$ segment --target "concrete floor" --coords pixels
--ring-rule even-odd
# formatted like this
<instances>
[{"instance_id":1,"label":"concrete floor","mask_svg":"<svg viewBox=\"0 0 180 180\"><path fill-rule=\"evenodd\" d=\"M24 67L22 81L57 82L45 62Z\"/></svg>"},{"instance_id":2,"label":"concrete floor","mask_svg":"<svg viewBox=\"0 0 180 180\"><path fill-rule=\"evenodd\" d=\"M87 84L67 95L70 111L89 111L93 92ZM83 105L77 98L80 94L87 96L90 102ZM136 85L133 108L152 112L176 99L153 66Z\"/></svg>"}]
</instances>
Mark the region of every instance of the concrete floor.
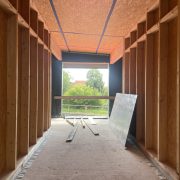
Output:
<instances>
[{"instance_id":1,"label":"concrete floor","mask_svg":"<svg viewBox=\"0 0 180 180\"><path fill-rule=\"evenodd\" d=\"M126 150L122 147L115 135L112 132L107 123L107 120L98 120L97 126L101 136L95 136L90 132L88 128L82 129L81 125L79 127L74 140L70 143L66 143L65 141L72 127L63 120L61 119L54 119L52 122L52 127L49 135L45 143L32 157L17 178L17 179L34 180L151 180L164 179L157 170L143 155L136 147L132 145L131 147Z\"/></svg>"}]
</instances>

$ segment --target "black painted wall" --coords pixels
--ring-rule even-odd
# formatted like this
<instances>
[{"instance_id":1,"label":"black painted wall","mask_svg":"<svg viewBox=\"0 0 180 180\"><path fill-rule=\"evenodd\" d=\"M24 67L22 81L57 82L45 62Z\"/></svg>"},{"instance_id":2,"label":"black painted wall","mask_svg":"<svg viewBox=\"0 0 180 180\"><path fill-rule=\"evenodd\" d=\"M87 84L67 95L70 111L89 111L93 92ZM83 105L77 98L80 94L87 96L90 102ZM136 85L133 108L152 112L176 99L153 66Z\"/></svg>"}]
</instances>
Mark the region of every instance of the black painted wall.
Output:
<instances>
[{"instance_id":1,"label":"black painted wall","mask_svg":"<svg viewBox=\"0 0 180 180\"><path fill-rule=\"evenodd\" d=\"M99 54L90 54L84 53L68 52L62 52L62 61L65 62L88 62L103 63L108 63L110 62L110 58L109 55Z\"/></svg>"},{"instance_id":2,"label":"black painted wall","mask_svg":"<svg viewBox=\"0 0 180 180\"><path fill-rule=\"evenodd\" d=\"M61 113L61 102L60 100L56 100L55 101L54 96L61 96L62 84L62 62L55 58L57 57L53 56L52 57L52 112L51 110L52 114L52 117L59 117Z\"/></svg>"},{"instance_id":3,"label":"black painted wall","mask_svg":"<svg viewBox=\"0 0 180 180\"><path fill-rule=\"evenodd\" d=\"M122 61L121 59L116 62L117 63L111 64L109 66L109 96L115 96L117 92L118 93L122 93ZM113 105L114 101L112 100L110 100L109 105L109 113L110 115Z\"/></svg>"}]
</instances>

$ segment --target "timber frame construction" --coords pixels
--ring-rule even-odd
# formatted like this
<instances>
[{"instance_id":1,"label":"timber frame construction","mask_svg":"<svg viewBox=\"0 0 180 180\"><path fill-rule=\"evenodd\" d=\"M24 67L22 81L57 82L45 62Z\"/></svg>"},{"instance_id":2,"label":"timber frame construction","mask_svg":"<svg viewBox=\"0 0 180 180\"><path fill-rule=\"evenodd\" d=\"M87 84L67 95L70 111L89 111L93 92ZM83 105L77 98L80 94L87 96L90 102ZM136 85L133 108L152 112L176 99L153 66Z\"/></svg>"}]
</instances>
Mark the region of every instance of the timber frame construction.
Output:
<instances>
[{"instance_id":1,"label":"timber frame construction","mask_svg":"<svg viewBox=\"0 0 180 180\"><path fill-rule=\"evenodd\" d=\"M123 71L123 92L126 93L137 94L138 96L136 114L136 140L145 153L165 170L167 174L174 178L179 178L180 158L180 151L179 147L180 131L179 115L180 109L179 103L180 99L179 93L180 89L180 79L179 75L180 61L180 19L178 15L180 1L174 0L160 0L155 3L152 8L148 9L147 13L124 40Z\"/></svg>"},{"instance_id":2,"label":"timber frame construction","mask_svg":"<svg viewBox=\"0 0 180 180\"><path fill-rule=\"evenodd\" d=\"M0 176L6 175L14 170L22 164L24 158L32 150L34 145L40 140L44 133L44 132L48 130L50 126L51 88L51 65L50 34L42 19L38 14L36 8L31 5L29 0L0 0L0 81L0 157Z\"/></svg>"},{"instance_id":3,"label":"timber frame construction","mask_svg":"<svg viewBox=\"0 0 180 180\"><path fill-rule=\"evenodd\" d=\"M29 0L0 0L0 179L8 176L14 172L20 166L27 155L31 153L35 146L45 135L51 124L51 54L55 55L60 54L59 49L51 43L51 36L48 28L39 13L35 5ZM179 180L180 164L180 64L180 0L159 0L150 8L149 8L144 16L124 39L123 57L119 59L123 61L123 93L137 94L138 96L136 111L136 141L146 155L161 167L168 176Z\"/></svg>"}]
</instances>

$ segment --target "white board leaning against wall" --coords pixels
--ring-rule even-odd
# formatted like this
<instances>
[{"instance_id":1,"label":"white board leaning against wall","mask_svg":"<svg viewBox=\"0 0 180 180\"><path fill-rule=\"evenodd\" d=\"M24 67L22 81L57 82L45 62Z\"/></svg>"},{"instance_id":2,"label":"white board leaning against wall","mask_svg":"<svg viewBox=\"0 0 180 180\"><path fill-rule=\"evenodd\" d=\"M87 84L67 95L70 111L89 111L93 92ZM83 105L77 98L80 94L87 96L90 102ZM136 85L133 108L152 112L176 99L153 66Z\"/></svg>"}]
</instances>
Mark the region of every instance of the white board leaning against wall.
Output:
<instances>
[{"instance_id":1,"label":"white board leaning against wall","mask_svg":"<svg viewBox=\"0 0 180 180\"><path fill-rule=\"evenodd\" d=\"M117 93L115 99L114 103L110 117L109 123L113 130L120 140L123 146L126 146L126 143L129 131L132 118L136 103L137 97L137 95Z\"/></svg>"}]
</instances>

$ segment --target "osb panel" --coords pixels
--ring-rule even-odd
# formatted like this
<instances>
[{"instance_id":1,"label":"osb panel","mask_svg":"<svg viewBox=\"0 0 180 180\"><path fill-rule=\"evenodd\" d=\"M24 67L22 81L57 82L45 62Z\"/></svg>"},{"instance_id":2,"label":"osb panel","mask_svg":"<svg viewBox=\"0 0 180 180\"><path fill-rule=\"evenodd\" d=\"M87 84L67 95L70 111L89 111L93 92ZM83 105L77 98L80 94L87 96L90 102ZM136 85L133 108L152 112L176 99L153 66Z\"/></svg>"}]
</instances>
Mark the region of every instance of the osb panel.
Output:
<instances>
[{"instance_id":1,"label":"osb panel","mask_svg":"<svg viewBox=\"0 0 180 180\"><path fill-rule=\"evenodd\" d=\"M112 64L116 62L118 60L123 56L123 47L124 46L120 45L118 47L114 49L110 56L110 64Z\"/></svg>"},{"instance_id":2,"label":"osb panel","mask_svg":"<svg viewBox=\"0 0 180 180\"><path fill-rule=\"evenodd\" d=\"M45 23L48 27L49 30L52 31L58 31L59 29L54 16L49 0L32 0L33 2L34 4L35 2L36 8L37 8L39 13L43 19Z\"/></svg>"},{"instance_id":3,"label":"osb panel","mask_svg":"<svg viewBox=\"0 0 180 180\"><path fill-rule=\"evenodd\" d=\"M131 30L138 22L141 18L146 12L148 7L150 7L158 0L118 0L116 4L115 8L109 22L108 26L106 30L105 35L124 36L128 34Z\"/></svg>"},{"instance_id":4,"label":"osb panel","mask_svg":"<svg viewBox=\"0 0 180 180\"><path fill-rule=\"evenodd\" d=\"M95 48L91 48L85 47L81 46L83 47L75 46L69 46L70 50L70 51L81 52L86 52L93 53L97 50Z\"/></svg>"},{"instance_id":5,"label":"osb panel","mask_svg":"<svg viewBox=\"0 0 180 180\"><path fill-rule=\"evenodd\" d=\"M96 51L104 25L106 19L110 9L113 0L90 0L92 1L84 0L53 0L59 19L69 47L70 51L92 52L96 52ZM153 5L157 0L117 0L116 5L109 22L106 30L105 35L118 36L126 36L143 16L146 14L147 9ZM35 4L39 12L47 25L49 30L53 31L52 36L53 46L51 47L56 49L54 50L60 49L67 50L64 40L59 32L59 29L51 7L49 0L32 0ZM98 53L112 53L112 57L113 61L118 58L123 46L122 38L105 36L102 40ZM59 47L55 48L55 43ZM95 35L88 35L93 34Z\"/></svg>"},{"instance_id":6,"label":"osb panel","mask_svg":"<svg viewBox=\"0 0 180 180\"><path fill-rule=\"evenodd\" d=\"M57 45L66 47L66 45L63 38L61 33L57 32L51 32L51 36L57 43Z\"/></svg>"},{"instance_id":7,"label":"osb panel","mask_svg":"<svg viewBox=\"0 0 180 180\"><path fill-rule=\"evenodd\" d=\"M65 34L66 39L69 46L78 46L87 48L91 48L96 49L98 45L99 39L100 41L100 36L93 35L89 35L75 34Z\"/></svg>"},{"instance_id":8,"label":"osb panel","mask_svg":"<svg viewBox=\"0 0 180 180\"><path fill-rule=\"evenodd\" d=\"M61 60L61 50L59 46L55 43L56 42L52 40L51 43L52 53L57 59Z\"/></svg>"},{"instance_id":9,"label":"osb panel","mask_svg":"<svg viewBox=\"0 0 180 180\"><path fill-rule=\"evenodd\" d=\"M105 54L111 54L112 50L113 49L106 49L100 48L98 51L98 53Z\"/></svg>"},{"instance_id":10,"label":"osb panel","mask_svg":"<svg viewBox=\"0 0 180 180\"><path fill-rule=\"evenodd\" d=\"M89 33L96 34L100 35L102 32L104 24L112 3L112 0L61 0L55 0L52 2L54 2L59 19L60 19L62 28L64 32L70 32Z\"/></svg>"},{"instance_id":11,"label":"osb panel","mask_svg":"<svg viewBox=\"0 0 180 180\"><path fill-rule=\"evenodd\" d=\"M120 45L124 45L122 44L123 42L123 37L116 37L104 36L101 43L100 48L101 49L107 49L111 50L112 53L113 49Z\"/></svg>"}]
</instances>

